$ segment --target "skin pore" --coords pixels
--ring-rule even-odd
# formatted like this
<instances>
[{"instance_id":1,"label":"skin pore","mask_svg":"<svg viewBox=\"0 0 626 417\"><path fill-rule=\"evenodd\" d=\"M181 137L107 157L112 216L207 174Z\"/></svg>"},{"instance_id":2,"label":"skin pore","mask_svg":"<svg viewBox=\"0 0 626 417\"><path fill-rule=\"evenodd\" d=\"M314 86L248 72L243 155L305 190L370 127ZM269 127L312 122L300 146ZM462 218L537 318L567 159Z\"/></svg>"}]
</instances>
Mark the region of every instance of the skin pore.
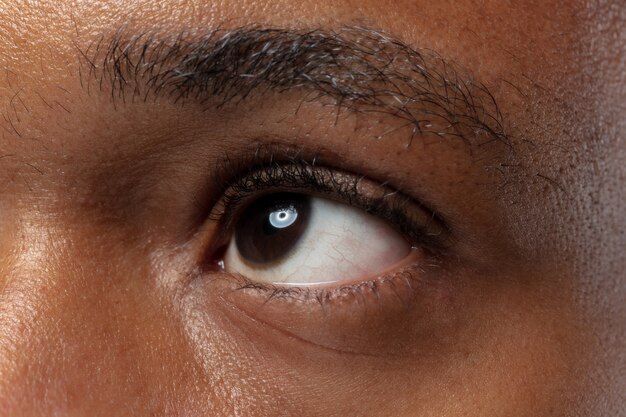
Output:
<instances>
[{"instance_id":1,"label":"skin pore","mask_svg":"<svg viewBox=\"0 0 626 417\"><path fill-rule=\"evenodd\" d=\"M624 8L615 2L344 1L80 1L30 2L0 1L0 415L341 416L624 416L626 312L625 256L626 190ZM367 199L395 194L400 208L374 213L403 232L420 229L418 262L382 279L300 290L261 284L216 267L230 232L226 220L234 204L285 187L372 211ZM417 226L404 228L398 213L409 211ZM242 178L256 178L254 187L236 186Z\"/></svg>"}]
</instances>

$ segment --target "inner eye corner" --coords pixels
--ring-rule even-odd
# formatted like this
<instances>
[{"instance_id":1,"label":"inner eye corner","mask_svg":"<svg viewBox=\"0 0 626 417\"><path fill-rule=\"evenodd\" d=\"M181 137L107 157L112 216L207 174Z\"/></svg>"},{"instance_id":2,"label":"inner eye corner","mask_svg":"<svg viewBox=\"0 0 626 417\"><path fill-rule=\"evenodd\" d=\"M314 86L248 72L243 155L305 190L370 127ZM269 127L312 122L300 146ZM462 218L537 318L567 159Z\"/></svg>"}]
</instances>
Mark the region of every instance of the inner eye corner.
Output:
<instances>
[{"instance_id":1,"label":"inner eye corner","mask_svg":"<svg viewBox=\"0 0 626 417\"><path fill-rule=\"evenodd\" d=\"M209 249L207 253L200 259L199 263L202 270L209 272L220 272L224 271L224 257L228 248L228 243L220 243Z\"/></svg>"}]
</instances>

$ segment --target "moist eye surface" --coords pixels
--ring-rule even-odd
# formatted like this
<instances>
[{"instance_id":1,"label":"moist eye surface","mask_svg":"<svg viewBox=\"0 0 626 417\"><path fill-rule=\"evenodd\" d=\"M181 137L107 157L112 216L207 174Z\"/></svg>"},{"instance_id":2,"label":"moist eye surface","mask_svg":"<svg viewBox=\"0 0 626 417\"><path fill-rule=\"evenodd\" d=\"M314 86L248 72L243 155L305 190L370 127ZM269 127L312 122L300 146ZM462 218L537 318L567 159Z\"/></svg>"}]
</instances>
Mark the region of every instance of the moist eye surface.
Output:
<instances>
[{"instance_id":1,"label":"moist eye surface","mask_svg":"<svg viewBox=\"0 0 626 417\"><path fill-rule=\"evenodd\" d=\"M305 285L331 283L345 284L371 279L397 266L416 252L408 240L387 221L359 207L325 198L294 192L276 192L263 195L243 209L235 218L231 237L224 254L222 265L224 271L245 276L252 281L290 285Z\"/></svg>"}]
</instances>

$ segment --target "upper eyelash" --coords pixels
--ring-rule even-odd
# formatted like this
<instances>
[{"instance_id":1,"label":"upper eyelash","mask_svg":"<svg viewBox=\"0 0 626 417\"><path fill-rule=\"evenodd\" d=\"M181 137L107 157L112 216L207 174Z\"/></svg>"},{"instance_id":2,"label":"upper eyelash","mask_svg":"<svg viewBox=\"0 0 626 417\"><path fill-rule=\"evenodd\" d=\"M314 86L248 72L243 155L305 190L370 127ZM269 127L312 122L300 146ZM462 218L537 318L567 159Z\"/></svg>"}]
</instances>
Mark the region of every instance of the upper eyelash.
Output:
<instances>
[{"instance_id":1,"label":"upper eyelash","mask_svg":"<svg viewBox=\"0 0 626 417\"><path fill-rule=\"evenodd\" d=\"M441 266L452 245L452 234L443 220L432 210L384 183L377 183L385 191L380 199L366 198L360 194L357 188L360 181L364 179L375 182L361 175L356 175L319 164L315 157L308 159L283 149L277 152L269 148L263 148L240 159L226 158L215 183L223 187L214 194L221 196L211 207L209 217L219 223L218 232L212 246L214 250L209 259L205 258L203 265L212 269L221 270L220 257L232 237L232 224L243 210L262 193L280 192L289 187L293 190L331 197L380 216L392 224L412 242L430 255L421 262L391 274L360 282L332 288L316 287L287 286L255 281L237 274L230 275L239 285L232 290L251 290L266 298L266 303L276 299L301 302L314 302L322 306L330 302L351 297L361 298L370 293L376 301L380 288L398 285L407 286L413 291L413 287L418 286L423 274L417 271ZM427 213L438 226L439 233L429 233L428 228L411 221L404 212L406 204L412 204ZM342 182L336 179L342 173Z\"/></svg>"},{"instance_id":2,"label":"upper eyelash","mask_svg":"<svg viewBox=\"0 0 626 417\"><path fill-rule=\"evenodd\" d=\"M333 194L339 197L348 204L356 204L354 200L358 194L355 190L359 179L354 177L352 183L340 182L335 180L332 169L310 165L303 161L292 161L284 163L275 162L258 168L232 184L224 194L223 201L225 210L237 206L241 201L255 192L276 190L281 187L290 187L296 189L306 190L312 193L327 194Z\"/></svg>"},{"instance_id":3,"label":"upper eyelash","mask_svg":"<svg viewBox=\"0 0 626 417\"><path fill-rule=\"evenodd\" d=\"M329 167L316 165L315 158L311 162L299 157L280 160L272 153L268 163L257 162L241 172L232 180L227 182L222 195L218 210L211 213L212 219L221 223L223 234L226 234L236 216L246 205L245 201L261 194L287 188L333 198L383 218L388 221L410 240L412 244L430 249L434 252L441 252L449 247L451 235L442 220L431 210L385 184L380 184L382 195L376 198L364 195L358 191L358 184L366 177L346 173ZM424 225L417 224L407 216L405 206L409 204L419 206L423 211L430 214L433 224L437 224L436 232Z\"/></svg>"}]
</instances>

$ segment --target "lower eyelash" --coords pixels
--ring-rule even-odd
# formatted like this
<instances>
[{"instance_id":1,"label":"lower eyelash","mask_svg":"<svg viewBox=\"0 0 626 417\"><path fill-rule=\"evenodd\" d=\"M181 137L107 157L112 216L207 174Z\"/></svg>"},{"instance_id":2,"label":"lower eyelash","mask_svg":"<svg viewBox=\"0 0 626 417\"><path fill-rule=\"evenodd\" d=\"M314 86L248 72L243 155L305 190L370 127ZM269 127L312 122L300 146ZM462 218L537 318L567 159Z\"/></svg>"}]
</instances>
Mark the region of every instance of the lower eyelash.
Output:
<instances>
[{"instance_id":1,"label":"lower eyelash","mask_svg":"<svg viewBox=\"0 0 626 417\"><path fill-rule=\"evenodd\" d=\"M418 202L387 186L360 176L317 165L315 159L308 161L299 157L282 159L270 152L267 161L261 157L251 160L236 162L229 161L232 165L223 171L231 173L228 180L224 180L220 200L214 205L209 218L217 223L217 232L209 246L209 253L200 264L205 273L217 273L235 284L235 291L243 291L255 297L261 297L263 304L274 302L316 304L325 308L333 305L368 302L376 305L390 298L403 303L410 303L413 295L423 282L425 268L438 265L448 245L449 232L436 214ZM421 254L419 259L412 258L410 262L390 273L352 283L333 283L306 286L284 285L254 281L245 276L224 271L220 262L233 234L233 228L239 216L251 202L263 195L274 192L286 192L305 193L341 201L378 216L397 228Z\"/></svg>"},{"instance_id":2,"label":"lower eyelash","mask_svg":"<svg viewBox=\"0 0 626 417\"><path fill-rule=\"evenodd\" d=\"M404 303L410 303L413 293L421 284L425 272L421 264L415 263L408 265L400 270L368 280L334 287L323 285L299 286L284 286L253 281L243 275L231 274L237 281L236 291L254 291L255 295L264 297L264 303L275 301L306 303L314 302L323 307L337 303L343 304L356 301L364 301L367 297L378 303L382 302L380 292L384 290L396 291L397 299ZM429 267L437 264L431 263Z\"/></svg>"}]
</instances>

